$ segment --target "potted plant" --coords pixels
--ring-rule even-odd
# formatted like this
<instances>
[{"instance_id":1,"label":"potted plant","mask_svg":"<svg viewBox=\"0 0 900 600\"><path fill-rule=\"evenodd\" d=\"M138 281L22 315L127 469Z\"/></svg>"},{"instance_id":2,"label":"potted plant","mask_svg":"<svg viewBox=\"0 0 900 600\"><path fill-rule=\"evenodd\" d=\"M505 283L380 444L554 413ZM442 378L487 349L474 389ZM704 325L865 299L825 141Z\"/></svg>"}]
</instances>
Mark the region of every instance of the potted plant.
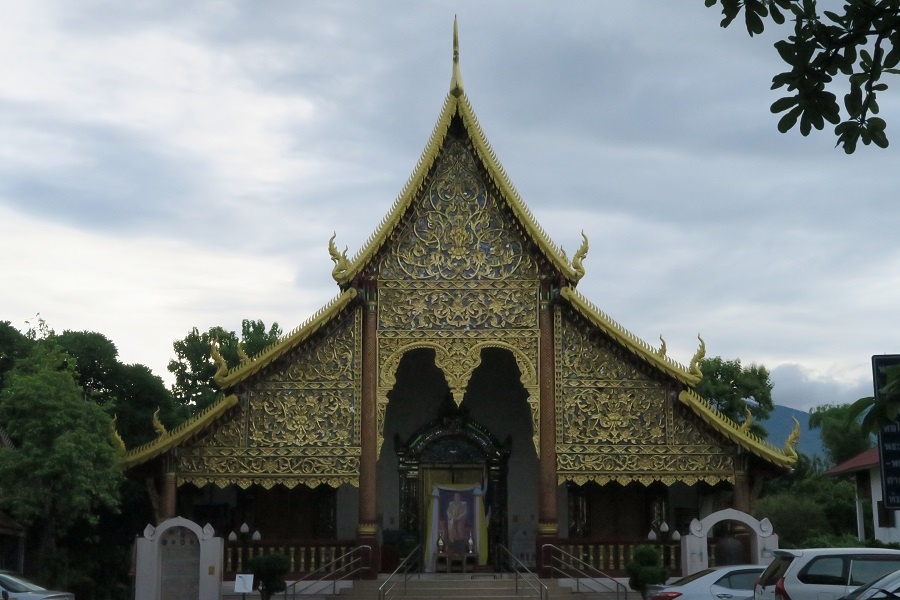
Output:
<instances>
[{"instance_id":1,"label":"potted plant","mask_svg":"<svg viewBox=\"0 0 900 600\"><path fill-rule=\"evenodd\" d=\"M661 556L658 550L651 546L643 545L635 548L632 559L626 566L626 571L629 576L629 585L632 589L641 593L642 597L646 599L647 586L664 583L668 578L668 572L662 564Z\"/></svg>"}]
</instances>

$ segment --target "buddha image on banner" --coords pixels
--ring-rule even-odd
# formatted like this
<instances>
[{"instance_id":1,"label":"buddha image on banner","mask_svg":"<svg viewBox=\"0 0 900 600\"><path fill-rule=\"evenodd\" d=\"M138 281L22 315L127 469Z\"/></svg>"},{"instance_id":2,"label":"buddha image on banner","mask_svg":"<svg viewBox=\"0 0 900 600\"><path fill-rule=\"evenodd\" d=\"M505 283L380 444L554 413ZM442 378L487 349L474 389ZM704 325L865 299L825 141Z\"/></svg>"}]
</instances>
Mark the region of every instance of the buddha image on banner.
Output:
<instances>
[{"instance_id":1,"label":"buddha image on banner","mask_svg":"<svg viewBox=\"0 0 900 600\"><path fill-rule=\"evenodd\" d=\"M446 535L447 543L451 545L459 545L462 550L467 546L469 538L473 531L474 504L471 490L445 490L441 489L440 496L441 515L446 523Z\"/></svg>"}]
</instances>

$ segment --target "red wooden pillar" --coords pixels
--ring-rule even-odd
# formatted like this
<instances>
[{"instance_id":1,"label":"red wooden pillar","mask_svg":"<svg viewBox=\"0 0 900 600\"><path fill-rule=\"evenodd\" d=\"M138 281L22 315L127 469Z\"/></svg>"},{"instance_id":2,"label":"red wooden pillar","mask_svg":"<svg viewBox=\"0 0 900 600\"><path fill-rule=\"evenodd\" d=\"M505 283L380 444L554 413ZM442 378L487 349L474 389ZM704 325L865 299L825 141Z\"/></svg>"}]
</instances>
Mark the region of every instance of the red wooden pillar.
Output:
<instances>
[{"instance_id":1,"label":"red wooden pillar","mask_svg":"<svg viewBox=\"0 0 900 600\"><path fill-rule=\"evenodd\" d=\"M539 472L539 516L537 544L538 567L543 569L541 547L547 543L556 543L558 536L557 485L557 465L555 427L555 354L553 309L550 286L544 283L541 290L539 317L540 340L539 349L539 384L540 402L539 407L540 425Z\"/></svg>"},{"instance_id":2,"label":"red wooden pillar","mask_svg":"<svg viewBox=\"0 0 900 600\"><path fill-rule=\"evenodd\" d=\"M359 503L357 538L358 544L372 546L372 568L368 576L375 578L380 569L380 554L378 546L377 499L377 481L376 477L377 457L377 301L375 289L365 288L362 333L362 361L360 434Z\"/></svg>"}]
</instances>

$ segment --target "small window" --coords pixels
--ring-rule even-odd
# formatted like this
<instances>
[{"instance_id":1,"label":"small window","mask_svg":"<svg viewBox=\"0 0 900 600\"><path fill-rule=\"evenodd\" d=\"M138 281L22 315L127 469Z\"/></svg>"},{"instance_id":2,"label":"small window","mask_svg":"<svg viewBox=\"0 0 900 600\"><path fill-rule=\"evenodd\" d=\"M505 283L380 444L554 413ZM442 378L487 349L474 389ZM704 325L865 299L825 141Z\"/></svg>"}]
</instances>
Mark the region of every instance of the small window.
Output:
<instances>
[{"instance_id":1,"label":"small window","mask_svg":"<svg viewBox=\"0 0 900 600\"><path fill-rule=\"evenodd\" d=\"M855 557L851 559L850 574L850 585L857 586L866 584L900 568L900 556L882 556L876 557L870 556L868 557Z\"/></svg>"},{"instance_id":2,"label":"small window","mask_svg":"<svg viewBox=\"0 0 900 600\"><path fill-rule=\"evenodd\" d=\"M761 571L755 570L749 570L747 571L740 571L734 572L722 578L715 583L717 585L731 589L740 590L752 590L756 581L760 578Z\"/></svg>"},{"instance_id":3,"label":"small window","mask_svg":"<svg viewBox=\"0 0 900 600\"><path fill-rule=\"evenodd\" d=\"M802 583L809 584L832 585L846 585L847 580L847 576L845 572L845 558L838 556L827 556L813 559L802 572L798 574L798 578Z\"/></svg>"}]
</instances>

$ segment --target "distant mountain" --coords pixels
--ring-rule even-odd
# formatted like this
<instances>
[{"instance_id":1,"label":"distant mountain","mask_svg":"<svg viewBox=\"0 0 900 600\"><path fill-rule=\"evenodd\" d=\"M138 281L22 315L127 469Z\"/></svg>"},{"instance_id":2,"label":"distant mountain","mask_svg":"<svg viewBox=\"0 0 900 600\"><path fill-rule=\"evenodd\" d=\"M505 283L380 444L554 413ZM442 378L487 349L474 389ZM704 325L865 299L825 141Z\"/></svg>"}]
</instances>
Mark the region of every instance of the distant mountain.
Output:
<instances>
[{"instance_id":1,"label":"distant mountain","mask_svg":"<svg viewBox=\"0 0 900 600\"><path fill-rule=\"evenodd\" d=\"M809 428L809 412L784 406L776 405L770 415L769 419L759 422L768 432L767 440L777 447L781 448L794 428L794 417L799 421L801 428L800 439L796 450L811 457L818 456L825 460L826 456L820 436L820 430Z\"/></svg>"}]
</instances>

